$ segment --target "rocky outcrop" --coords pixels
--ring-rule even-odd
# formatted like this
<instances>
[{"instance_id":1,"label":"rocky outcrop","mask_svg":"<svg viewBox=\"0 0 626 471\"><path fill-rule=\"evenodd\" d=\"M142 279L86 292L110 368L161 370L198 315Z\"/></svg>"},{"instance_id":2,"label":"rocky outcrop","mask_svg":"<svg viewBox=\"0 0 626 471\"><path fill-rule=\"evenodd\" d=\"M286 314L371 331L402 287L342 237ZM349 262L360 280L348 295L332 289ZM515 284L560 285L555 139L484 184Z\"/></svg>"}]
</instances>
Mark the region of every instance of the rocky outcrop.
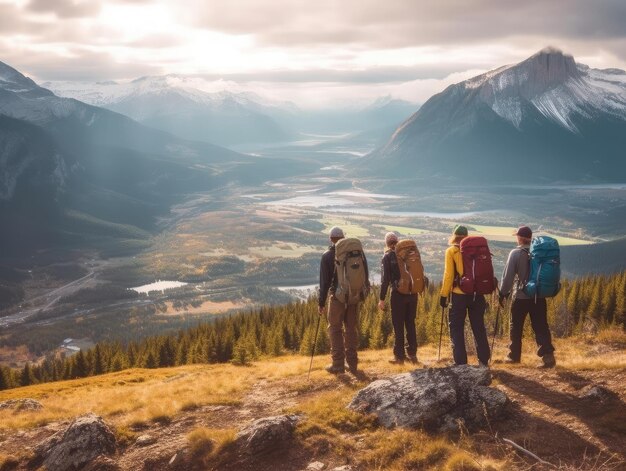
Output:
<instances>
[{"instance_id":1,"label":"rocky outcrop","mask_svg":"<svg viewBox=\"0 0 626 471\"><path fill-rule=\"evenodd\" d=\"M482 427L489 420L501 414L508 400L507 396L500 390L489 387L491 376L488 368L463 365L444 368L421 369L376 381L359 391L348 406L351 410L375 414L382 425L389 428L396 427L422 427L428 430L441 432L458 430L460 421L469 430Z\"/></svg>"},{"instance_id":2,"label":"rocky outcrop","mask_svg":"<svg viewBox=\"0 0 626 471\"><path fill-rule=\"evenodd\" d=\"M43 409L43 405L38 401L28 398L23 398L21 399L13 399L1 402L0 403L0 410L7 409L11 409L15 411L34 411Z\"/></svg>"},{"instance_id":3,"label":"rocky outcrop","mask_svg":"<svg viewBox=\"0 0 626 471\"><path fill-rule=\"evenodd\" d=\"M82 469L99 456L113 454L116 449L116 440L114 434L101 417L91 414L76 418L65 430L58 432L40 444L35 449L35 461L38 465L40 462L47 471L60 471Z\"/></svg>"},{"instance_id":4,"label":"rocky outcrop","mask_svg":"<svg viewBox=\"0 0 626 471\"><path fill-rule=\"evenodd\" d=\"M292 439L295 427L299 420L299 416L295 415L283 415L263 418L256 420L239 432L236 437L236 443L241 452L245 454L252 455L264 454L283 447Z\"/></svg>"}]
</instances>

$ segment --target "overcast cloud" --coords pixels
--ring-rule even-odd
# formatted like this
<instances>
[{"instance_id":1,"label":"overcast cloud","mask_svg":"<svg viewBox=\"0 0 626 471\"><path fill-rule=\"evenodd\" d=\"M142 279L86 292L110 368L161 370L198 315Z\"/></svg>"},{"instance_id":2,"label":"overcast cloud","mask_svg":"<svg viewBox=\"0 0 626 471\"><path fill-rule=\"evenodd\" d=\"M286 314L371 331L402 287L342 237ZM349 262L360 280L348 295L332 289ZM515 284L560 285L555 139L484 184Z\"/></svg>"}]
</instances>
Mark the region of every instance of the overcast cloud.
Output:
<instances>
[{"instance_id":1,"label":"overcast cloud","mask_svg":"<svg viewBox=\"0 0 626 471\"><path fill-rule=\"evenodd\" d=\"M40 82L51 80L123 80L145 75L183 73L252 84L291 99L319 104L337 97L367 100L385 94L421 102L449 83L502 65L517 62L548 45L557 46L592 67L626 67L626 2L618 0L521 1L493 0L385 0L281 0L0 0L0 59Z\"/></svg>"}]
</instances>

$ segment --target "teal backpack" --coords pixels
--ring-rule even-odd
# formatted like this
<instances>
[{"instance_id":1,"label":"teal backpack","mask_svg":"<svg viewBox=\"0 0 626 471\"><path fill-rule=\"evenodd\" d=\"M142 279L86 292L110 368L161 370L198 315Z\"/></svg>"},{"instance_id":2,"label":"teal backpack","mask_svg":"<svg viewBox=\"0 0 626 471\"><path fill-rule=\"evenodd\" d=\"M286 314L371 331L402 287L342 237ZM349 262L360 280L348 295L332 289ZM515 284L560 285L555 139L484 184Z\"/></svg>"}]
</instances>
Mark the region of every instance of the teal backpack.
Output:
<instances>
[{"instance_id":1,"label":"teal backpack","mask_svg":"<svg viewBox=\"0 0 626 471\"><path fill-rule=\"evenodd\" d=\"M530 271L528 280L522 291L530 297L541 298L555 297L560 290L560 248L557 240L547 236L540 236L533 239L530 248Z\"/></svg>"}]
</instances>

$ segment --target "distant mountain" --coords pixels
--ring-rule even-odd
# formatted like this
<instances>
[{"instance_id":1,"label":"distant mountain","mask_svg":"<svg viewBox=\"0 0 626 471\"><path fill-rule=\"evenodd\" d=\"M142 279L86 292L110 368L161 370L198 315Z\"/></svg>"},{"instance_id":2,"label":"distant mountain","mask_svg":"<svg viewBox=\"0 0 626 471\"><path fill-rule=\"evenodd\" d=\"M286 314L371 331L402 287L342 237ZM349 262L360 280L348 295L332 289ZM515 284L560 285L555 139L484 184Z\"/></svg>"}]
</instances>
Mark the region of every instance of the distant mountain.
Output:
<instances>
[{"instance_id":1,"label":"distant mountain","mask_svg":"<svg viewBox=\"0 0 626 471\"><path fill-rule=\"evenodd\" d=\"M381 137L388 138L395 128L413 114L419 105L407 101L396 99L386 96L377 99L367 106L341 107L312 110L306 110L293 117L294 128L309 133L332 134L343 133L367 133Z\"/></svg>"},{"instance_id":2,"label":"distant mountain","mask_svg":"<svg viewBox=\"0 0 626 471\"><path fill-rule=\"evenodd\" d=\"M386 144L366 158L367 164L361 167L398 176L410 171L413 176L428 178L437 177L454 181L481 182L602 180L625 181L626 175L626 72L615 69L597 70L575 62L574 58L549 47L518 64L503 67L451 86L431 98L414 114L400 126Z\"/></svg>"},{"instance_id":3,"label":"distant mountain","mask_svg":"<svg viewBox=\"0 0 626 471\"><path fill-rule=\"evenodd\" d=\"M211 189L224 178L223 169L217 170L218 166L227 163L232 167L239 162L250 164L253 159L210 144L185 141L163 132L146 127L124 116L71 99L58 97L0 61L0 227L0 244L3 248L3 258L18 251L62 245L110 246L115 240L140 241L146 238L156 215L167 211L170 204L191 191Z\"/></svg>"},{"instance_id":4,"label":"distant mountain","mask_svg":"<svg viewBox=\"0 0 626 471\"><path fill-rule=\"evenodd\" d=\"M253 93L222 90L214 92L205 91L212 84L200 78L167 75L140 78L127 83L107 82L86 83L74 82L48 82L43 84L60 96L75 98L90 104L106 108L128 116L143 124L172 133L187 139L205 141L227 146L250 143L269 143L285 141L293 137L288 125L290 117L298 111L294 104L282 102L274 102Z\"/></svg>"}]
</instances>

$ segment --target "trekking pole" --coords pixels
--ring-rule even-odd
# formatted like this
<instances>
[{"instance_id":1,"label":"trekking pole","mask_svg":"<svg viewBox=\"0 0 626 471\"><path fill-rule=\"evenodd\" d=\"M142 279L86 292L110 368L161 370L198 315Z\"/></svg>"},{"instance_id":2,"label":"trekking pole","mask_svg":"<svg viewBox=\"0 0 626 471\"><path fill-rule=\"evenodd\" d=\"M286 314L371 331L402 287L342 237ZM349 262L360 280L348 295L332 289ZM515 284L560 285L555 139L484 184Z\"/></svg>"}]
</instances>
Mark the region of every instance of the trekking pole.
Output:
<instances>
[{"instance_id":1,"label":"trekking pole","mask_svg":"<svg viewBox=\"0 0 626 471\"><path fill-rule=\"evenodd\" d=\"M310 365L307 378L307 382L310 378L310 374L311 372L313 359L315 351L316 342L319 330L321 318L321 315L318 315L318 320L315 334L314 339L311 358Z\"/></svg>"},{"instance_id":2,"label":"trekking pole","mask_svg":"<svg viewBox=\"0 0 626 471\"><path fill-rule=\"evenodd\" d=\"M490 362L494 355L493 354L494 350L495 340L499 325L499 319L501 307L498 301L498 307L496 311L496 317L495 321L494 332L492 341L491 350Z\"/></svg>"},{"instance_id":3,"label":"trekking pole","mask_svg":"<svg viewBox=\"0 0 626 471\"><path fill-rule=\"evenodd\" d=\"M441 351L442 339L443 331L444 315L445 309L446 308L442 307L442 311L440 327L439 347L438 348L438 361L440 361L441 357Z\"/></svg>"}]
</instances>

